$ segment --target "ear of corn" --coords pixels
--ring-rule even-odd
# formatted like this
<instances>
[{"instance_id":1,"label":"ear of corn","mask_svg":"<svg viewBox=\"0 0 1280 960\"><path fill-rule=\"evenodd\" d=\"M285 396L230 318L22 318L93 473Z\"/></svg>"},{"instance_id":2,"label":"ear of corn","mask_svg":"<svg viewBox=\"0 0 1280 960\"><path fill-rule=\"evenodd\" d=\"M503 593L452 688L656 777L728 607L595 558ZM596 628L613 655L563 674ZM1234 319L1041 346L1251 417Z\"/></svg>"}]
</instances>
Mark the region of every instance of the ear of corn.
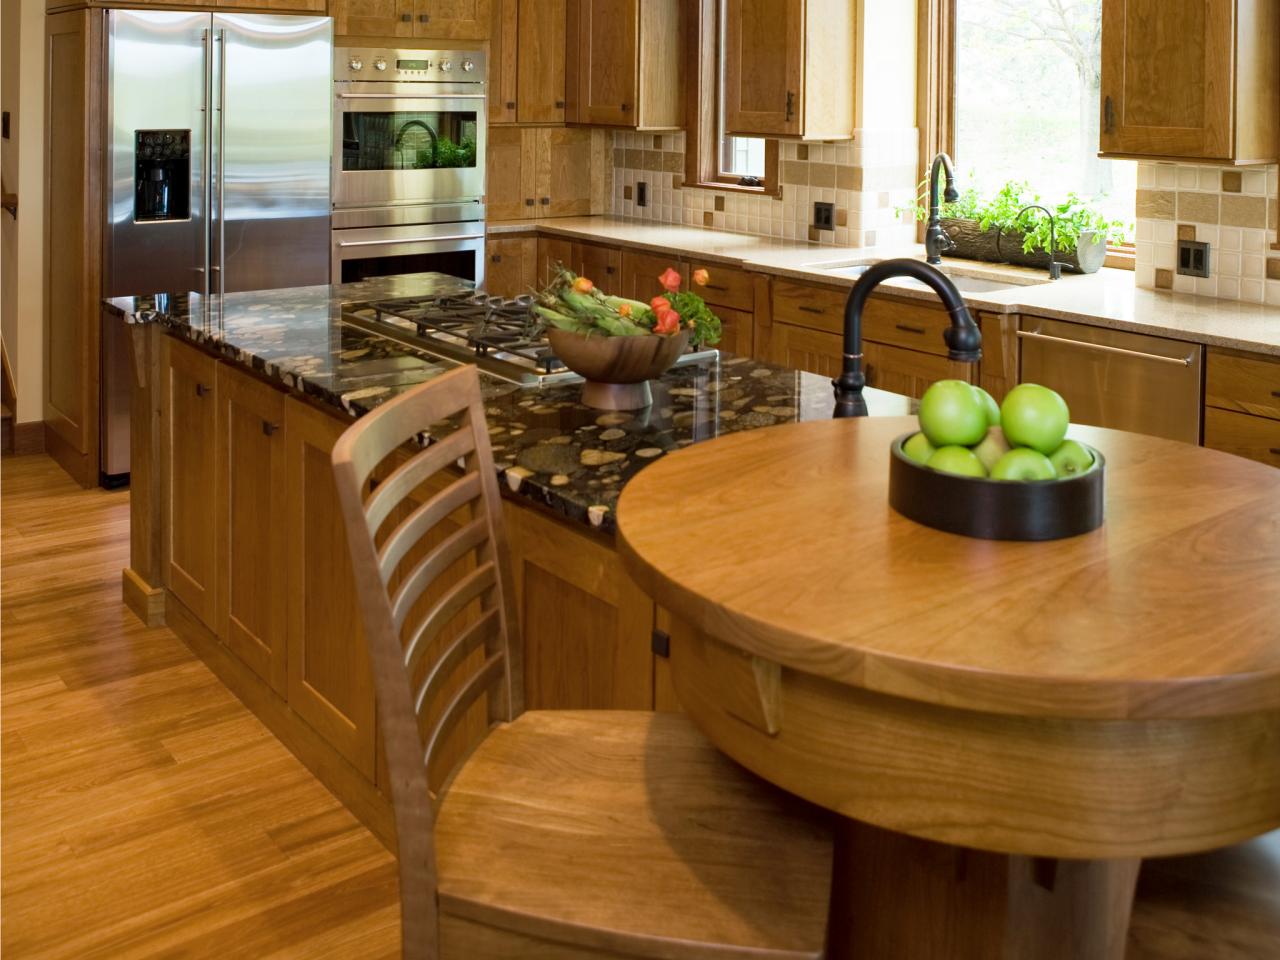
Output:
<instances>
[{"instance_id":1,"label":"ear of corn","mask_svg":"<svg viewBox=\"0 0 1280 960\"><path fill-rule=\"evenodd\" d=\"M642 336L652 334L655 319L652 310L647 304L621 297L607 295L597 288L584 292L574 289L575 273L557 264L554 278L538 296L535 312L547 323L558 328L588 335L595 334L610 336ZM625 307L629 312L629 316L623 316L620 309Z\"/></svg>"}]
</instances>

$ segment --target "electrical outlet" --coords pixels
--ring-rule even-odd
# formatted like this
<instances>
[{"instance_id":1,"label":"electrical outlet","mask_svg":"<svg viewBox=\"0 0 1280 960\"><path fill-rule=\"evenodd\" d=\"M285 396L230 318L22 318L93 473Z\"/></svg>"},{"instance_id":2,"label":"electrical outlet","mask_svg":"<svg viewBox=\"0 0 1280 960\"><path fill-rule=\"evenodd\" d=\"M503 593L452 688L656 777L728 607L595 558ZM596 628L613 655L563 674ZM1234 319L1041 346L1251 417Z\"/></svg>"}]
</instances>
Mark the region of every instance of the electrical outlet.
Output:
<instances>
[{"instance_id":1,"label":"electrical outlet","mask_svg":"<svg viewBox=\"0 0 1280 960\"><path fill-rule=\"evenodd\" d=\"M636 185L636 206L641 207L647 206L647 183L643 181L639 181Z\"/></svg>"},{"instance_id":2,"label":"electrical outlet","mask_svg":"<svg viewBox=\"0 0 1280 960\"><path fill-rule=\"evenodd\" d=\"M1210 247L1209 243L1184 240L1178 240L1178 255L1177 274L1186 276L1206 278L1210 276Z\"/></svg>"},{"instance_id":3,"label":"electrical outlet","mask_svg":"<svg viewBox=\"0 0 1280 960\"><path fill-rule=\"evenodd\" d=\"M834 204L827 202L815 202L814 207L813 226L820 230L834 230Z\"/></svg>"}]
</instances>

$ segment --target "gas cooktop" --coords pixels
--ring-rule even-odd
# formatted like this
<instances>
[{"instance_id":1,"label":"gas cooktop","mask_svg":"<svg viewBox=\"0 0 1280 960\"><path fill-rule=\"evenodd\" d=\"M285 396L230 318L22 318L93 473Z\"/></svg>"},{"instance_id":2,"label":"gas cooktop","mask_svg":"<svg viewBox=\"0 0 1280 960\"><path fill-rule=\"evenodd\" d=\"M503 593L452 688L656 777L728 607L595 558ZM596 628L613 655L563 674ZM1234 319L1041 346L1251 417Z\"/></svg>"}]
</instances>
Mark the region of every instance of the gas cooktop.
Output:
<instances>
[{"instance_id":1,"label":"gas cooktop","mask_svg":"<svg viewBox=\"0 0 1280 960\"><path fill-rule=\"evenodd\" d=\"M582 379L555 356L545 335L545 325L532 310L533 296L508 299L477 293L460 295L412 297L351 305L343 309L343 321L364 330L415 348L465 362L473 362L489 372L513 382L525 384L545 384ZM716 349L692 350L677 360L677 365L719 358Z\"/></svg>"}]
</instances>

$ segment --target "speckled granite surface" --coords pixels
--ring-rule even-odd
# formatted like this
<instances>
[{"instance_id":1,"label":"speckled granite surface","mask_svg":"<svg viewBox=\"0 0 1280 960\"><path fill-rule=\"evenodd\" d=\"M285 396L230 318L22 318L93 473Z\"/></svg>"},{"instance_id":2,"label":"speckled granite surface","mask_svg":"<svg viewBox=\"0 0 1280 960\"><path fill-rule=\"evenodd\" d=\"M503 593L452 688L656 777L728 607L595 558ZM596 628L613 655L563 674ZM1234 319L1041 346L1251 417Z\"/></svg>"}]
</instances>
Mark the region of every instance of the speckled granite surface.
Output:
<instances>
[{"instance_id":1,"label":"speckled granite surface","mask_svg":"<svg viewBox=\"0 0 1280 960\"><path fill-rule=\"evenodd\" d=\"M722 354L718 359L675 368L654 383L654 404L642 411L608 412L581 405L579 383L526 388L482 372L481 376L494 455L508 492L607 533L614 529L613 507L628 478L668 451L728 433L832 416L833 398L828 378ZM466 291L470 284L437 274L416 274L333 287L321 286L205 297L193 294L116 298L106 305L131 322L157 322L175 335L204 347L277 383L354 416L458 365L343 323L342 312L385 299ZM869 388L865 395L872 415L899 415L911 412L912 400Z\"/></svg>"}]
</instances>

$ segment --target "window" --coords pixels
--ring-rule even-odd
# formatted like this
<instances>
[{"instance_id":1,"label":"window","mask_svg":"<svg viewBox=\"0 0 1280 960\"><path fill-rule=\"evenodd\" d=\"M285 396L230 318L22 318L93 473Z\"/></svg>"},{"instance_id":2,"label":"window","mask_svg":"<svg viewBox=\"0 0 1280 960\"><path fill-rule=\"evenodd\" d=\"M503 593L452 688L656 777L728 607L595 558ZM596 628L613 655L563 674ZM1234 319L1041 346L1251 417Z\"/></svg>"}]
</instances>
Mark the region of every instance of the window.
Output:
<instances>
[{"instance_id":1,"label":"window","mask_svg":"<svg viewBox=\"0 0 1280 960\"><path fill-rule=\"evenodd\" d=\"M951 80L953 154L961 191L972 186L988 198L1008 181L1024 181L1048 203L1061 202L1072 191L1108 218L1131 226L1135 216L1136 162L1099 159L1099 98L1101 51L1101 0L941 0L941 17L950 3L954 17L954 74Z\"/></svg>"},{"instance_id":2,"label":"window","mask_svg":"<svg viewBox=\"0 0 1280 960\"><path fill-rule=\"evenodd\" d=\"M765 174L765 138L731 136L724 132L724 74L722 60L718 53L723 48L725 32L725 3L716 0L717 31L717 52L716 62L720 65L716 73L717 135L719 146L718 178L733 182L747 181L746 185L758 185L750 181L762 181Z\"/></svg>"}]
</instances>

